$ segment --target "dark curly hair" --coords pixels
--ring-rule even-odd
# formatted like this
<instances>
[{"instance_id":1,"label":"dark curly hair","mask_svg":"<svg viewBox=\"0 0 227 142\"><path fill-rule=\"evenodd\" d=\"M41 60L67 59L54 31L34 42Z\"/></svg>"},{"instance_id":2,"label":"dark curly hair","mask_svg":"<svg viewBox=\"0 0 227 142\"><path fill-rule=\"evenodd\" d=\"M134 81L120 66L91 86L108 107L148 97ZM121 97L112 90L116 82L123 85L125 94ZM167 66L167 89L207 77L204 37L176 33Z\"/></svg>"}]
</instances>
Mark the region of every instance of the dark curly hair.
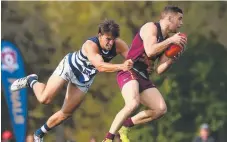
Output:
<instances>
[{"instance_id":1,"label":"dark curly hair","mask_svg":"<svg viewBox=\"0 0 227 142\"><path fill-rule=\"evenodd\" d=\"M98 33L102 34L102 35L106 33L111 33L113 37L117 38L118 37L120 36L120 28L118 24L114 22L116 21L112 20L105 19L104 21L100 23L98 29Z\"/></svg>"}]
</instances>

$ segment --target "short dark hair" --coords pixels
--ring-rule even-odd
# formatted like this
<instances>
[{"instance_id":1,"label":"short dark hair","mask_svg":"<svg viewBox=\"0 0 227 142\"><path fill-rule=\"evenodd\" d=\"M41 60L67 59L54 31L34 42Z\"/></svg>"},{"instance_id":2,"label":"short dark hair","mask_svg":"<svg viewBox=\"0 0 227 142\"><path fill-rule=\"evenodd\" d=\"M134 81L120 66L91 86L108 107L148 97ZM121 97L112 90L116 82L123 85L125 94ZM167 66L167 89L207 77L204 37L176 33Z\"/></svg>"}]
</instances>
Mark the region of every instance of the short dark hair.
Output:
<instances>
[{"instance_id":1,"label":"short dark hair","mask_svg":"<svg viewBox=\"0 0 227 142\"><path fill-rule=\"evenodd\" d=\"M166 6L163 11L163 12L168 13L169 12L182 13L183 14L182 8L181 10L179 7L175 6L168 5L170 6Z\"/></svg>"},{"instance_id":2,"label":"short dark hair","mask_svg":"<svg viewBox=\"0 0 227 142\"><path fill-rule=\"evenodd\" d=\"M116 21L112 20L105 19L104 21L100 23L98 29L98 33L101 33L102 35L106 33L111 33L113 37L117 38L118 37L120 36L120 28L118 24L114 22Z\"/></svg>"}]
</instances>

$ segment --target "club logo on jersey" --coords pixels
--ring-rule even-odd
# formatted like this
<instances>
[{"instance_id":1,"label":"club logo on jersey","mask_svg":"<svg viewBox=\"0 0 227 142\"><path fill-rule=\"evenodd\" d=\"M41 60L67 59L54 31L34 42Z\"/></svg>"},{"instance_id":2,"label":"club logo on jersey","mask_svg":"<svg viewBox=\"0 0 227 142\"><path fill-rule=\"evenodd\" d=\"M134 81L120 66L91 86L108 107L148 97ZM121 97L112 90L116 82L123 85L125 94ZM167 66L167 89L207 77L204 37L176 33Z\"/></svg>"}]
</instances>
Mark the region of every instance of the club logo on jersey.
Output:
<instances>
[{"instance_id":1,"label":"club logo on jersey","mask_svg":"<svg viewBox=\"0 0 227 142\"><path fill-rule=\"evenodd\" d=\"M17 62L17 53L15 51L8 47L5 47L2 51L1 55L2 65L2 70L5 70L12 73L13 72L19 68L19 66Z\"/></svg>"},{"instance_id":2,"label":"club logo on jersey","mask_svg":"<svg viewBox=\"0 0 227 142\"><path fill-rule=\"evenodd\" d=\"M108 54L110 52L107 50L102 50L103 55L104 54Z\"/></svg>"}]
</instances>

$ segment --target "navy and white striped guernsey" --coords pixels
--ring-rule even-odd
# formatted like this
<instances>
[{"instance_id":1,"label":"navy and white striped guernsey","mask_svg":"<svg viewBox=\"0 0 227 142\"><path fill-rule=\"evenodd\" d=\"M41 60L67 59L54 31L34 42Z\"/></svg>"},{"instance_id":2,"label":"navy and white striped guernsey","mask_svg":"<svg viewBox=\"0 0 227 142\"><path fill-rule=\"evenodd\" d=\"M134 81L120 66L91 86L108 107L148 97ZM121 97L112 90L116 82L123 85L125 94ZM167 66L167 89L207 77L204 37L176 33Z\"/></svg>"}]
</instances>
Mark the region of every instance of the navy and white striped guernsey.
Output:
<instances>
[{"instance_id":1,"label":"navy and white striped guernsey","mask_svg":"<svg viewBox=\"0 0 227 142\"><path fill-rule=\"evenodd\" d=\"M87 57L83 55L82 50L81 48L79 51L73 53L69 53L69 56L68 61L71 68L74 74L81 83L85 83L91 80L98 72L98 71L90 62ZM116 50L115 43L113 46L111 50L110 51L106 51L102 49L99 42L98 37L92 37L87 40L90 40L97 44L97 45L99 49L100 54L104 60L105 62L109 62L109 61L118 54L116 54Z\"/></svg>"}]
</instances>

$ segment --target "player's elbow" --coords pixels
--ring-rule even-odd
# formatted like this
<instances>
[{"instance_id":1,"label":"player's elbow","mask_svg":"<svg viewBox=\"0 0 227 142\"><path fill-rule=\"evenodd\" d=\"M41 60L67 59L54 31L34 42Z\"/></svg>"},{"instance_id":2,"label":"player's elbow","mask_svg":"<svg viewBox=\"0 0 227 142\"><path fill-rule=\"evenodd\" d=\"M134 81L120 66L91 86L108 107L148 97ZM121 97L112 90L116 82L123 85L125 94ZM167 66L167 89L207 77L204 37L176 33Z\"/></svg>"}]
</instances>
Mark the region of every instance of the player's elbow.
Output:
<instances>
[{"instance_id":1,"label":"player's elbow","mask_svg":"<svg viewBox=\"0 0 227 142\"><path fill-rule=\"evenodd\" d=\"M152 57L156 55L156 50L154 49L149 49L151 50L147 51L147 53L146 53L148 57Z\"/></svg>"},{"instance_id":2,"label":"player's elbow","mask_svg":"<svg viewBox=\"0 0 227 142\"><path fill-rule=\"evenodd\" d=\"M160 75L167 71L167 70L171 68L172 63L168 63L166 62L164 63L159 65L156 69L156 73Z\"/></svg>"},{"instance_id":3,"label":"player's elbow","mask_svg":"<svg viewBox=\"0 0 227 142\"><path fill-rule=\"evenodd\" d=\"M52 100L48 98L44 98L44 97L38 100L41 104L46 104L46 105L51 103L52 101Z\"/></svg>"},{"instance_id":4,"label":"player's elbow","mask_svg":"<svg viewBox=\"0 0 227 142\"><path fill-rule=\"evenodd\" d=\"M105 69L100 66L96 67L96 69L100 72L105 72Z\"/></svg>"},{"instance_id":5,"label":"player's elbow","mask_svg":"<svg viewBox=\"0 0 227 142\"><path fill-rule=\"evenodd\" d=\"M105 72L105 68L104 70L102 63L98 63L94 65L95 67L98 71L99 72Z\"/></svg>"},{"instance_id":6,"label":"player's elbow","mask_svg":"<svg viewBox=\"0 0 227 142\"><path fill-rule=\"evenodd\" d=\"M160 75L164 73L164 70L163 70L158 67L157 66L156 72L159 76Z\"/></svg>"},{"instance_id":7,"label":"player's elbow","mask_svg":"<svg viewBox=\"0 0 227 142\"><path fill-rule=\"evenodd\" d=\"M161 75L166 71L162 70L158 70L155 72L159 75Z\"/></svg>"}]
</instances>

